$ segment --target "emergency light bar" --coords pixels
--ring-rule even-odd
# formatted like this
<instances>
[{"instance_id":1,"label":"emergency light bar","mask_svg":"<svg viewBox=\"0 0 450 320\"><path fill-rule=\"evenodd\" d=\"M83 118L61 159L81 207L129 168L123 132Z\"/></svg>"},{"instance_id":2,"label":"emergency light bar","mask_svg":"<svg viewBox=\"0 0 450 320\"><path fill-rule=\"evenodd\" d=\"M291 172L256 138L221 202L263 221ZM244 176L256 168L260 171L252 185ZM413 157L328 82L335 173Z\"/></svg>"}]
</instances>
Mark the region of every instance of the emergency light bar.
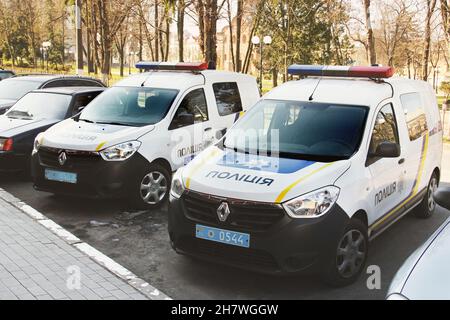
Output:
<instances>
[{"instance_id":1,"label":"emergency light bar","mask_svg":"<svg viewBox=\"0 0 450 320\"><path fill-rule=\"evenodd\" d=\"M146 71L155 70L159 70L182 71L202 71L208 69L208 63L204 62L196 63L186 63L182 62L178 63L156 62L149 62L144 61L136 63L136 69L142 69Z\"/></svg>"},{"instance_id":2,"label":"emergency light bar","mask_svg":"<svg viewBox=\"0 0 450 320\"><path fill-rule=\"evenodd\" d=\"M304 65L291 65L288 69L288 73L291 75L307 76L340 77L348 77L371 78L391 78L394 74L394 67L372 66L326 66Z\"/></svg>"}]
</instances>

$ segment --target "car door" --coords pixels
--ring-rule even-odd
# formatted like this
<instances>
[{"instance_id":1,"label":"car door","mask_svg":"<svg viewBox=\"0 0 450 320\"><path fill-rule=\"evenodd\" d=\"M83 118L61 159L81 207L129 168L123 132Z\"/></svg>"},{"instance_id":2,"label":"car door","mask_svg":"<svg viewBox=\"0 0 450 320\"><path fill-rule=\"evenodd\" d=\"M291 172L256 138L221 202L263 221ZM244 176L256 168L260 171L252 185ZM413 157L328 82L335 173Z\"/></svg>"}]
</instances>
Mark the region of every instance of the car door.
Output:
<instances>
[{"instance_id":1,"label":"car door","mask_svg":"<svg viewBox=\"0 0 450 320\"><path fill-rule=\"evenodd\" d=\"M371 187L369 203L371 203L371 221L377 221L375 227L382 227L383 217L399 204L405 196L404 183L406 177L405 158L405 154L400 139L397 118L392 104L388 103L380 108L376 114L373 125L366 165L370 173L372 186ZM400 157L394 158L379 158L372 155L380 144L384 142L397 143L400 147L401 153Z\"/></svg>"},{"instance_id":2,"label":"car door","mask_svg":"<svg viewBox=\"0 0 450 320\"><path fill-rule=\"evenodd\" d=\"M203 88L197 88L190 91L183 97L172 119L169 129L170 135L171 159L175 168L185 165L190 161L209 144L208 140L212 131L212 126L209 114L207 99Z\"/></svg>"}]
</instances>

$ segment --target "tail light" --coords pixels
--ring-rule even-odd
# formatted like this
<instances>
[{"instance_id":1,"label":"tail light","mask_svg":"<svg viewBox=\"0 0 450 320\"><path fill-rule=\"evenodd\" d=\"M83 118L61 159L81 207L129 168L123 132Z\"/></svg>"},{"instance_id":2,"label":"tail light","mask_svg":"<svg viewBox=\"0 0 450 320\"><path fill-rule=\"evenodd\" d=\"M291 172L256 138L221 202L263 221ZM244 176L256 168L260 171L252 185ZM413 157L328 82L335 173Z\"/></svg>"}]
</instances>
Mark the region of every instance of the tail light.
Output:
<instances>
[{"instance_id":1,"label":"tail light","mask_svg":"<svg viewBox=\"0 0 450 320\"><path fill-rule=\"evenodd\" d=\"M13 149L13 139L11 138L7 138L9 139L0 139L0 150L3 151L12 151Z\"/></svg>"}]
</instances>

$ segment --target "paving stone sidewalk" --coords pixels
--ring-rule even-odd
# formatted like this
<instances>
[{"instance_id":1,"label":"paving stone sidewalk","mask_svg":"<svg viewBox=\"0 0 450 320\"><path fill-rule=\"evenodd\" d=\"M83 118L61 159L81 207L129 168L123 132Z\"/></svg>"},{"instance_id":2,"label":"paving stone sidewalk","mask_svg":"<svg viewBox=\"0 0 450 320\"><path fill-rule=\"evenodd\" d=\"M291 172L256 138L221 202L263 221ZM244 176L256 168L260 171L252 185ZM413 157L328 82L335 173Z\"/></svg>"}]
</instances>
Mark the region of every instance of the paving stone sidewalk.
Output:
<instances>
[{"instance_id":1,"label":"paving stone sidewalk","mask_svg":"<svg viewBox=\"0 0 450 320\"><path fill-rule=\"evenodd\" d=\"M40 223L0 197L0 300L16 299L60 299L67 300L72 299L107 300L111 299L140 300L148 298L127 282L108 270L72 245L45 227Z\"/></svg>"}]
</instances>

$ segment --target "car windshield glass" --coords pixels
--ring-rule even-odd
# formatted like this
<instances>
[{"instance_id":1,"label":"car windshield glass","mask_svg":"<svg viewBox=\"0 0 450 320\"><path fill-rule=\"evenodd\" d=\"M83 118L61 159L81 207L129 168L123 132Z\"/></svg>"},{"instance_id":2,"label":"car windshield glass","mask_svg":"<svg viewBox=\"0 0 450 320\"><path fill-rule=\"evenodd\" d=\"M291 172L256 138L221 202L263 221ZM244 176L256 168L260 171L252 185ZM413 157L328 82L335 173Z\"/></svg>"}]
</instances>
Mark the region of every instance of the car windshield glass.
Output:
<instances>
[{"instance_id":1,"label":"car windshield glass","mask_svg":"<svg viewBox=\"0 0 450 320\"><path fill-rule=\"evenodd\" d=\"M131 126L142 126L159 123L165 117L176 97L179 90L138 87L113 87L103 93L84 109L79 118L80 121Z\"/></svg>"},{"instance_id":2,"label":"car windshield glass","mask_svg":"<svg viewBox=\"0 0 450 320\"><path fill-rule=\"evenodd\" d=\"M32 81L20 80L8 79L0 82L0 99L18 100L24 95L29 92L38 88L41 83L40 82Z\"/></svg>"},{"instance_id":3,"label":"car windshield glass","mask_svg":"<svg viewBox=\"0 0 450 320\"><path fill-rule=\"evenodd\" d=\"M68 111L71 99L70 95L52 93L38 92L31 92L26 95L17 102L6 114L7 117L12 118L35 120L38 119L55 119L60 120L64 119Z\"/></svg>"},{"instance_id":4,"label":"car windshield glass","mask_svg":"<svg viewBox=\"0 0 450 320\"><path fill-rule=\"evenodd\" d=\"M13 76L13 74L9 72L0 72L0 80L3 80L9 78Z\"/></svg>"},{"instance_id":5,"label":"car windshield glass","mask_svg":"<svg viewBox=\"0 0 450 320\"><path fill-rule=\"evenodd\" d=\"M262 100L249 111L247 115L232 128L227 135L224 144L226 148L230 148L242 152L269 155L273 156L277 154L283 157L290 157L316 161L333 161L350 158L359 148L365 126L368 111L368 107L305 102Z\"/></svg>"}]
</instances>

